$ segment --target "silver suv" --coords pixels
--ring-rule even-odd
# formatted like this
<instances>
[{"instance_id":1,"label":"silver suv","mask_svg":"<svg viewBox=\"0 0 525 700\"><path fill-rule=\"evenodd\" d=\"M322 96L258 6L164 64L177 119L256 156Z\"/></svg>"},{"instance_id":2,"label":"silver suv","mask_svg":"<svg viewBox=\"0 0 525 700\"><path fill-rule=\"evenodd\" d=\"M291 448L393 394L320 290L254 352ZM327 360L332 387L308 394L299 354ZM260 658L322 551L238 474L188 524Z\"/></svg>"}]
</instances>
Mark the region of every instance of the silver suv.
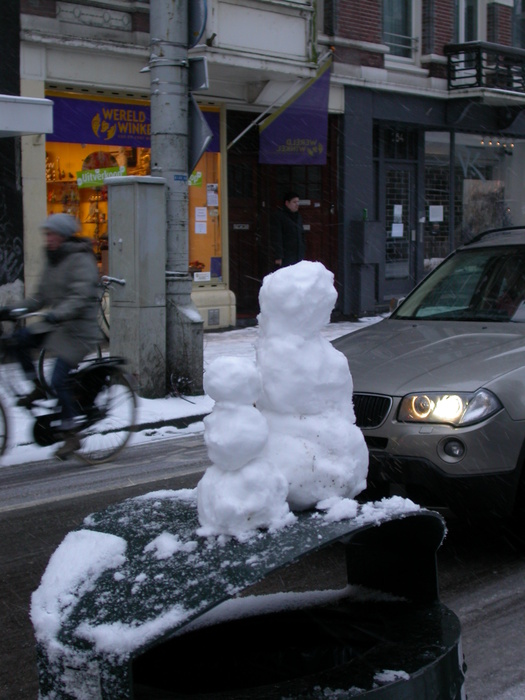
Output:
<instances>
[{"instance_id":1,"label":"silver suv","mask_svg":"<svg viewBox=\"0 0 525 700\"><path fill-rule=\"evenodd\" d=\"M371 454L367 493L375 497L400 492L429 507L445 506L456 512L525 520L525 325L525 228L510 228L487 231L452 253L412 291L391 315L383 321L334 340L333 345L347 357L354 382L354 403L358 425L363 431Z\"/></svg>"}]
</instances>

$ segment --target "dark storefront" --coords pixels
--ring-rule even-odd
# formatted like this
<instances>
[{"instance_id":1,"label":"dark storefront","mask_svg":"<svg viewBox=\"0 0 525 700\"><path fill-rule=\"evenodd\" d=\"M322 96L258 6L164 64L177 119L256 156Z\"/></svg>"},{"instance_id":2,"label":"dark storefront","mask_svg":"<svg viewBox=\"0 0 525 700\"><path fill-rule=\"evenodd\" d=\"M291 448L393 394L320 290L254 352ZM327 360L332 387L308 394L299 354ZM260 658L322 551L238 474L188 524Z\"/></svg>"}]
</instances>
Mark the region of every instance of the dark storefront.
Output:
<instances>
[{"instance_id":1,"label":"dark storefront","mask_svg":"<svg viewBox=\"0 0 525 700\"><path fill-rule=\"evenodd\" d=\"M230 287L236 296L238 317L253 316L258 312L258 293L264 276L273 270L270 243L270 234L273 212L282 205L282 197L285 192L292 190L298 193L301 203L300 210L306 230L307 259L320 261L336 275L336 286L341 286L338 277L338 227L337 162L339 127L339 118L334 116L329 119L327 165L267 165L259 163L259 133L256 127L252 128L229 149L228 155L229 243L230 267ZM228 144L254 121L255 114L246 112L228 112Z\"/></svg>"},{"instance_id":2,"label":"dark storefront","mask_svg":"<svg viewBox=\"0 0 525 700\"><path fill-rule=\"evenodd\" d=\"M281 204L282 193L291 188L299 193L303 218L307 232L307 260L319 260L334 273L339 296L336 311L341 315L351 317L386 311L452 250L480 230L511 224L525 224L525 206L522 202L521 185L525 177L525 116L520 112L474 99L442 100L375 92L356 88L346 88L345 115L329 117L327 165L323 166L260 165L258 128L251 128L228 150L230 288L235 292L239 318L258 313L258 294L263 277L272 271L270 236L273 211ZM254 121L254 113L228 112L228 143Z\"/></svg>"},{"instance_id":3,"label":"dark storefront","mask_svg":"<svg viewBox=\"0 0 525 700\"><path fill-rule=\"evenodd\" d=\"M506 225L520 225L525 223L521 192L524 174L525 120L519 112L473 99L450 101L384 94L353 88L347 88L343 151L341 159L340 185L341 221L339 254L342 289L339 306L346 315L360 315L388 308L407 292L449 252L481 230Z\"/></svg>"}]
</instances>

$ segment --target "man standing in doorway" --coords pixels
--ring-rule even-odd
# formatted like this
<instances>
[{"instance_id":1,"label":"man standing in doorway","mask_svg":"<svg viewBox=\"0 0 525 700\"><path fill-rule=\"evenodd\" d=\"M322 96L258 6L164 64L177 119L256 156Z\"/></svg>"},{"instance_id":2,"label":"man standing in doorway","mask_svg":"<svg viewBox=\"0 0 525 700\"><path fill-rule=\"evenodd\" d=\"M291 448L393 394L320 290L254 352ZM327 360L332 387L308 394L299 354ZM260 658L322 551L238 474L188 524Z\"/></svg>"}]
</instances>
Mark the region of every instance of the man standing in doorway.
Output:
<instances>
[{"instance_id":1,"label":"man standing in doorway","mask_svg":"<svg viewBox=\"0 0 525 700\"><path fill-rule=\"evenodd\" d=\"M299 213L299 196L294 192L287 192L284 197L284 206L276 211L272 227L271 236L274 259L274 263L277 269L281 267L292 265L303 260L305 252L304 230L301 216Z\"/></svg>"}]
</instances>

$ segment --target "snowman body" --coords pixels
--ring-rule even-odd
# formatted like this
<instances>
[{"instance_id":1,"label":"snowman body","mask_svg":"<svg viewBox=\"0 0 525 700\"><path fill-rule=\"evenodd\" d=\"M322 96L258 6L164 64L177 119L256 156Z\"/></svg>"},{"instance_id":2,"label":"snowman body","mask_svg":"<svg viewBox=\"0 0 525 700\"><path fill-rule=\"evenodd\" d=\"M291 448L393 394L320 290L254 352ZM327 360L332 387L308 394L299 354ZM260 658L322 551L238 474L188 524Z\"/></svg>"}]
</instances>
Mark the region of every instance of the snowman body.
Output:
<instances>
[{"instance_id":1,"label":"snowman body","mask_svg":"<svg viewBox=\"0 0 525 700\"><path fill-rule=\"evenodd\" d=\"M333 276L322 264L304 261L282 269L265 278L260 294L259 337L256 349L257 363L262 379L262 394L257 404L268 423L269 432L267 447L267 457L286 477L288 484L288 501L293 511L311 508L320 501L333 496L352 498L365 488L368 468L368 452L362 433L356 425L352 400L353 382L346 358L321 336L321 329L328 323L337 296L333 283Z\"/></svg>"},{"instance_id":2,"label":"snowman body","mask_svg":"<svg viewBox=\"0 0 525 700\"><path fill-rule=\"evenodd\" d=\"M204 379L205 392L216 402L212 413L204 419L205 428L204 437L212 466L208 468L197 486L198 515L201 526L199 534L241 536L258 528L281 527L292 519L286 499L288 488L286 478L266 459L266 447L268 436L268 427L266 419L254 405L261 392L261 377L254 363L242 358L221 357L216 359L207 370Z\"/></svg>"}]
</instances>

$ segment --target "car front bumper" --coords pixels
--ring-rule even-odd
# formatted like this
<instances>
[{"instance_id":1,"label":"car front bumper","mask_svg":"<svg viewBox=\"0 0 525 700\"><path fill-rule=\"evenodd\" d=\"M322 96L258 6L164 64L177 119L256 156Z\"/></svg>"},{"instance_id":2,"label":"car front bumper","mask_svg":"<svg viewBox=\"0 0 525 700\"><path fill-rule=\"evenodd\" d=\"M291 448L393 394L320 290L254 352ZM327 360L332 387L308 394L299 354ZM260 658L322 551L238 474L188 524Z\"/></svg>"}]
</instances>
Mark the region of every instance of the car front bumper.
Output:
<instances>
[{"instance_id":1,"label":"car front bumper","mask_svg":"<svg viewBox=\"0 0 525 700\"><path fill-rule=\"evenodd\" d=\"M376 429L362 429L370 452L368 493L392 492L392 485L403 486L407 496L419 503L433 507L447 507L457 512L465 511L491 513L499 517L508 517L512 511L524 456L525 421L512 421L504 409L482 423L459 428L444 425L401 423L395 420L400 399L395 399L385 421ZM450 443L461 446L462 456L447 455L447 447Z\"/></svg>"}]
</instances>

